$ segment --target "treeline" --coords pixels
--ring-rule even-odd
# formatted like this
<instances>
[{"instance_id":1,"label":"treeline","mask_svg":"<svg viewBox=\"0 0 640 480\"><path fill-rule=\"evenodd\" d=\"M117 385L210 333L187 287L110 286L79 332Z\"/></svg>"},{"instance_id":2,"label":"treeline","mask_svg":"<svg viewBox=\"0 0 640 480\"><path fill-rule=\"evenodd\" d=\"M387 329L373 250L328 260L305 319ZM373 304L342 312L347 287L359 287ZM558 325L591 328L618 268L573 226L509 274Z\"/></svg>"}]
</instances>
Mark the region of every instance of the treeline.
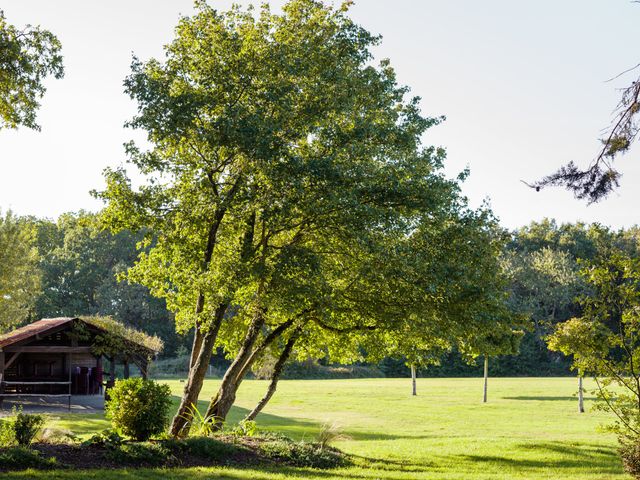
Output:
<instances>
[{"instance_id":1,"label":"treeline","mask_svg":"<svg viewBox=\"0 0 640 480\"><path fill-rule=\"evenodd\" d=\"M0 333L37 319L64 316L91 315L109 315L121 322L160 337L165 345L163 355L169 356L186 347L187 338L176 333L173 316L166 308L164 300L151 296L147 287L119 280L118 276L133 265L138 254L136 246L143 236L126 231L114 234L101 230L96 223L96 216L90 213L62 214L57 221L32 217L18 217L8 212L0 217Z\"/></svg>"},{"instance_id":2,"label":"treeline","mask_svg":"<svg viewBox=\"0 0 640 480\"><path fill-rule=\"evenodd\" d=\"M185 356L192 340L188 332L176 333L176 325L172 314L167 310L164 300L153 297L147 288L124 280L120 281L119 276L133 266L138 255L137 245L143 238L143 233L134 234L128 231L113 234L99 228L95 214L90 213L64 214L56 221L31 217L17 217L9 212L0 216L0 331L6 331L39 318L95 314L109 315L126 324L160 337L166 345L162 357ZM490 362L490 373L497 376L548 376L569 374L570 360L561 354L548 349L545 340L554 325L581 314L578 298L588 292L579 272L582 265L608 253L615 248L621 248L635 258L639 256L640 229L636 227L615 231L597 224L558 224L552 220L544 220L511 232L502 257L502 265L508 279L509 301L514 312L521 312L531 319L531 327L523 336L518 355L501 355ZM423 375L440 377L481 375L481 365L469 364L456 349L443 353L439 364L421 369ZM389 357L374 365L383 374L390 377L409 375L405 359ZM309 368L290 366L286 372L299 377ZM319 368L326 364L325 358L318 358ZM225 368L222 357L213 360Z\"/></svg>"},{"instance_id":3,"label":"treeline","mask_svg":"<svg viewBox=\"0 0 640 480\"><path fill-rule=\"evenodd\" d=\"M509 300L512 310L524 313L531 321L531 327L524 335L517 355L505 355L497 357L490 362L490 374L497 376L549 376L570 374L570 359L561 354L548 350L546 339L552 332L555 325L582 314L579 298L589 293L588 288L579 272L597 260L605 258L613 251L621 249L634 258L639 258L640 229L636 226L626 229L616 230L597 224L588 225L583 223L558 225L554 220L546 219L540 222L534 222L511 233L503 255L503 269L508 279ZM456 351L445 353L439 366L434 366L424 370L422 374L430 376L458 376L481 375L482 366L466 363ZM407 371L399 361L388 358L381 366L386 375Z\"/></svg>"}]
</instances>

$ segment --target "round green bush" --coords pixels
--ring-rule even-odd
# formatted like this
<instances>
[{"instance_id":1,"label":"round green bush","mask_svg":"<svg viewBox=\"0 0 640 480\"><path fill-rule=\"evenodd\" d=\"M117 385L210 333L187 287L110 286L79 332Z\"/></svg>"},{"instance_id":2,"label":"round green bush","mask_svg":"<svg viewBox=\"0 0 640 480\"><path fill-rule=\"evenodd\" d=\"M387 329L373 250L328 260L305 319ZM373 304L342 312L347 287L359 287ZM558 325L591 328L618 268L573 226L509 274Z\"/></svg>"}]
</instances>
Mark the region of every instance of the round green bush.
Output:
<instances>
[{"instance_id":1,"label":"round green bush","mask_svg":"<svg viewBox=\"0 0 640 480\"><path fill-rule=\"evenodd\" d=\"M139 441L146 441L152 436L162 433L167 425L169 410L171 403L169 386L150 380L144 380L139 377L116 381L114 387L109 390L105 408L106 416L112 421L112 426L126 436Z\"/></svg>"}]
</instances>

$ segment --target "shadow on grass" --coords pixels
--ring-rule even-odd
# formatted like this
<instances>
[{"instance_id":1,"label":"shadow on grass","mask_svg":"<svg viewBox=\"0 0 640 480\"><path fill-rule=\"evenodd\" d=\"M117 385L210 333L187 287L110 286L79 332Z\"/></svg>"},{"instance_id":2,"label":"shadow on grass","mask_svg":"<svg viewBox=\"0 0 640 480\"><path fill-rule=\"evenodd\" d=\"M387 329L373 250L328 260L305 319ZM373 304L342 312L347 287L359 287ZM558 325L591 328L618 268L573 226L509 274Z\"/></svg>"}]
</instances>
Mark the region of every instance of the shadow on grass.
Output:
<instances>
[{"instance_id":1,"label":"shadow on grass","mask_svg":"<svg viewBox=\"0 0 640 480\"><path fill-rule=\"evenodd\" d=\"M296 419L283 417L266 413L262 413L257 417L257 422L260 428L271 430L276 430L296 440L313 440L322 427L320 423L308 420ZM244 407L233 406L226 420L226 425L231 426L238 424L250 411ZM204 414L209 404L209 401L199 400L197 406L199 411ZM180 398L173 395L173 409L170 416L173 416L177 410L179 404Z\"/></svg>"},{"instance_id":2,"label":"shadow on grass","mask_svg":"<svg viewBox=\"0 0 640 480\"><path fill-rule=\"evenodd\" d=\"M421 472L435 475L444 470L436 464L408 463L386 459L378 460L365 457L356 457L365 463L354 468L330 470L322 470L276 466L237 468L232 467L214 468L131 469L115 470L76 471L60 470L38 472L33 470L17 473L6 473L2 475L3 480L27 479L65 480L86 479L113 480L153 480L166 479L185 480L189 479L198 480L212 479L221 480L235 480L246 479L261 480L290 479L327 480L375 478L381 480L398 479L400 471L415 475L407 478L421 478ZM544 471L553 473L553 478L567 478L575 476L576 472L586 475L599 475L605 477L622 474L622 469L614 448L595 444L552 442L531 442L517 445L513 457L470 455L445 456L440 458L455 463L455 471L459 474L459 478L471 478L479 469L489 471L500 469L505 475L508 470L517 472L516 476L525 478L534 473L538 476ZM525 456L533 451L540 459L517 458L518 454Z\"/></svg>"},{"instance_id":3,"label":"shadow on grass","mask_svg":"<svg viewBox=\"0 0 640 480\"><path fill-rule=\"evenodd\" d=\"M309 420L285 417L262 412L256 419L259 429L277 431L286 435L295 440L315 441L323 426L320 422ZM341 429L341 433L353 440L358 440L362 441L373 440L424 439L434 439L441 438L441 435L405 435L389 434L373 432L366 432ZM248 409L237 406L233 406L227 418L226 425L230 426L237 425L249 413ZM199 399L197 407L200 412L204 414L210 402ZM173 417L178 406L180 398L176 396L172 397L174 408L171 413Z\"/></svg>"},{"instance_id":4,"label":"shadow on grass","mask_svg":"<svg viewBox=\"0 0 640 480\"><path fill-rule=\"evenodd\" d=\"M31 479L44 480L83 480L87 479L110 480L163 480L167 479L176 480L237 480L312 479L316 480L365 479L394 480L397 476L377 475L373 477L365 472L360 473L352 470L325 471L284 467L275 467L239 469L225 467L223 468L153 469L102 470L75 472L62 470L48 471L33 471L2 473L3 480Z\"/></svg>"},{"instance_id":5,"label":"shadow on grass","mask_svg":"<svg viewBox=\"0 0 640 480\"><path fill-rule=\"evenodd\" d=\"M599 445L580 443L548 442L532 442L517 445L517 449L513 457L476 455L461 455L448 457L462 463L468 463L470 467L476 468L477 464L492 464L502 468L511 468L521 472L547 470L551 469L558 478L564 478L563 471L569 476L571 472L580 471L602 474L622 474L621 462L615 448ZM535 452L539 459L517 458L517 450Z\"/></svg>"},{"instance_id":6,"label":"shadow on grass","mask_svg":"<svg viewBox=\"0 0 640 480\"><path fill-rule=\"evenodd\" d=\"M577 396L513 396L511 397L501 397L502 399L509 400L541 401L578 401ZM596 400L596 397L584 397L584 400Z\"/></svg>"}]
</instances>

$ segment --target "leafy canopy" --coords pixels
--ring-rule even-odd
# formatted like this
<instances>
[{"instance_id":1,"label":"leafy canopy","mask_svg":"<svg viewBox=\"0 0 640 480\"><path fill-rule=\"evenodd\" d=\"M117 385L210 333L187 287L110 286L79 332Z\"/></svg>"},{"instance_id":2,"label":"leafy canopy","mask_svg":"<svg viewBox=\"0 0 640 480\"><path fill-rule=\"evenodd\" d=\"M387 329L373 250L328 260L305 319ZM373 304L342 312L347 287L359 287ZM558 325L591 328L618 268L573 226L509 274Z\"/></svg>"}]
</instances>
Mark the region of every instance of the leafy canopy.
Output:
<instances>
[{"instance_id":1,"label":"leafy canopy","mask_svg":"<svg viewBox=\"0 0 640 480\"><path fill-rule=\"evenodd\" d=\"M36 298L40 290L40 275L38 269L38 262L39 258L35 242L36 229L26 218L17 217L9 210L4 215L0 215L0 333L4 332L28 319L32 315Z\"/></svg>"},{"instance_id":2,"label":"leafy canopy","mask_svg":"<svg viewBox=\"0 0 640 480\"><path fill-rule=\"evenodd\" d=\"M39 102L46 90L44 83L45 78L51 75L57 79L62 78L64 74L61 52L61 45L58 39L49 31L28 25L23 29L19 29L8 23L2 10L0 10L0 130L7 128L15 129L22 125L36 130L40 129L36 121L36 112L39 106Z\"/></svg>"},{"instance_id":3,"label":"leafy canopy","mask_svg":"<svg viewBox=\"0 0 640 480\"><path fill-rule=\"evenodd\" d=\"M612 428L623 441L640 438L640 327L640 259L633 258L623 251L615 250L586 265L582 272L592 292L582 298L583 315L559 324L548 342L550 348L573 356L573 367L582 374L595 376L598 387L597 395L602 400L598 408L615 413L617 420Z\"/></svg>"},{"instance_id":4,"label":"leafy canopy","mask_svg":"<svg viewBox=\"0 0 640 480\"><path fill-rule=\"evenodd\" d=\"M209 322L220 304L249 305L261 287L261 302L272 303L273 316L305 291L326 288L325 279L308 276L327 263L330 252L345 256L353 249L364 248L382 230L394 230L397 236L411 229L415 210L435 210L457 187L432 173L440 167L443 151L420 147L420 135L439 120L420 116L416 99L405 100L407 89L396 84L394 71L386 60L374 68L369 49L379 41L345 16L346 7L334 10L311 0L295 0L286 5L282 15L273 15L265 5L258 15L236 7L222 14L200 2L198 15L180 20L174 41L167 47L165 62L134 60L126 91L139 103L139 113L129 125L146 130L152 147L148 152L129 144L130 162L148 177L145 185L134 191L125 169L106 170L107 189L99 194L107 203L103 218L110 228L148 228L158 236L151 249L141 254L138 263L129 273L130 278L149 287L154 294L165 298L181 329ZM200 312L196 306L202 297L207 299ZM237 324L241 324L242 311L237 311Z\"/></svg>"}]
</instances>

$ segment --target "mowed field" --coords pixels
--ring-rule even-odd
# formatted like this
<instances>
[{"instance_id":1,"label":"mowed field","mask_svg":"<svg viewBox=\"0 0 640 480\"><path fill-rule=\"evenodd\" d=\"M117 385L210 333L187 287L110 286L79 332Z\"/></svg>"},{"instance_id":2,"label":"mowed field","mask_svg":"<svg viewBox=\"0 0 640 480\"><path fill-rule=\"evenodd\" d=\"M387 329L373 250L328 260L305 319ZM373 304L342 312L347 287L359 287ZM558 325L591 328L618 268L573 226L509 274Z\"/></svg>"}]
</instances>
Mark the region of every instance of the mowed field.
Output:
<instances>
[{"instance_id":1,"label":"mowed field","mask_svg":"<svg viewBox=\"0 0 640 480\"><path fill-rule=\"evenodd\" d=\"M601 432L597 427L612 420L606 415L592 410L593 400L591 392L586 394L586 414L577 413L577 380L570 378L490 378L489 403L481 403L482 379L418 379L418 397L410 396L410 379L306 380L281 382L275 396L258 420L259 428L279 431L298 439L314 439L324 423L337 424L345 437L334 444L357 458L358 466L343 469L322 471L309 469L275 468L271 470L213 468L154 470L22 472L2 475L3 479L26 478L69 479L92 478L105 480L116 479L278 479L293 478L321 480L364 479L630 479L623 472L616 450L616 439L610 434ZM53 422L84 436L108 427L108 423L100 416L62 415ZM266 386L265 381L244 381L230 423L237 422L262 395ZM207 381L201 397L203 408L219 382ZM182 384L177 380L167 382L177 397L181 392ZM588 392L594 386L589 382L585 382Z\"/></svg>"}]
</instances>

